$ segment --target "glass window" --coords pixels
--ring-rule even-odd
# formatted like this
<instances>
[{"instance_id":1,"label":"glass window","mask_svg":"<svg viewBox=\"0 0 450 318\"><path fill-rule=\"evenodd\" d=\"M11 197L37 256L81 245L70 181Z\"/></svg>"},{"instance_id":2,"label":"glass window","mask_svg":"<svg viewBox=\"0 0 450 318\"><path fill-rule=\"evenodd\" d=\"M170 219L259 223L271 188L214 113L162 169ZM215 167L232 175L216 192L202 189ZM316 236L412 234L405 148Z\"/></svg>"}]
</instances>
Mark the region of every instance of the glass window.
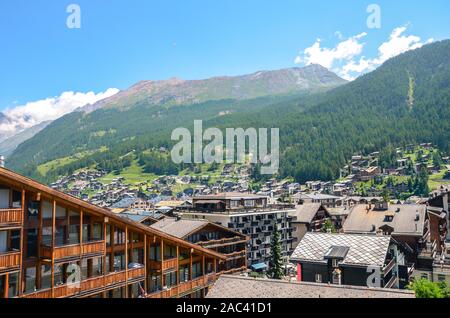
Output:
<instances>
[{"instance_id":1,"label":"glass window","mask_svg":"<svg viewBox=\"0 0 450 318\"><path fill-rule=\"evenodd\" d=\"M165 275L164 274L165 280L165 287L166 285L169 289L172 286L176 286L177 284L177 277L176 272L172 272Z\"/></svg>"},{"instance_id":2,"label":"glass window","mask_svg":"<svg viewBox=\"0 0 450 318\"><path fill-rule=\"evenodd\" d=\"M114 256L114 270L115 272L125 270L125 257L124 252L116 252Z\"/></svg>"},{"instance_id":3,"label":"glass window","mask_svg":"<svg viewBox=\"0 0 450 318\"><path fill-rule=\"evenodd\" d=\"M66 240L67 226L65 225L58 225L56 226L55 235L55 245L58 246L62 246L66 244Z\"/></svg>"},{"instance_id":4,"label":"glass window","mask_svg":"<svg viewBox=\"0 0 450 318\"><path fill-rule=\"evenodd\" d=\"M92 258L92 277L96 277L104 275L103 274L103 259L102 257Z\"/></svg>"},{"instance_id":5,"label":"glass window","mask_svg":"<svg viewBox=\"0 0 450 318\"><path fill-rule=\"evenodd\" d=\"M106 274L110 273L111 271L111 264L110 260L111 256L111 253L107 253L105 258L105 262Z\"/></svg>"},{"instance_id":6,"label":"glass window","mask_svg":"<svg viewBox=\"0 0 450 318\"><path fill-rule=\"evenodd\" d=\"M158 246L151 246L150 249L150 259L156 261L161 261L161 252L160 245L156 245Z\"/></svg>"},{"instance_id":7,"label":"glass window","mask_svg":"<svg viewBox=\"0 0 450 318\"><path fill-rule=\"evenodd\" d=\"M15 208L21 208L22 204L22 193L18 191L13 190L12 197L12 207Z\"/></svg>"},{"instance_id":8,"label":"glass window","mask_svg":"<svg viewBox=\"0 0 450 318\"><path fill-rule=\"evenodd\" d=\"M80 238L79 240L80 234L80 228L79 224L71 224L69 228L69 244L79 244L80 242Z\"/></svg>"},{"instance_id":9,"label":"glass window","mask_svg":"<svg viewBox=\"0 0 450 318\"><path fill-rule=\"evenodd\" d=\"M5 288L6 275L1 275L0 278L0 299L5 298L5 292L4 294Z\"/></svg>"},{"instance_id":10,"label":"glass window","mask_svg":"<svg viewBox=\"0 0 450 318\"><path fill-rule=\"evenodd\" d=\"M6 231L0 231L0 254L2 254L8 252L8 241L7 243L8 232Z\"/></svg>"},{"instance_id":11,"label":"glass window","mask_svg":"<svg viewBox=\"0 0 450 318\"><path fill-rule=\"evenodd\" d=\"M111 225L107 224L106 227L106 234L105 238L106 242L106 245L109 246L111 245Z\"/></svg>"},{"instance_id":12,"label":"glass window","mask_svg":"<svg viewBox=\"0 0 450 318\"><path fill-rule=\"evenodd\" d=\"M35 257L37 256L38 246L38 230L36 229L28 229L26 233L27 237L26 241L27 247L26 251L27 253L27 257Z\"/></svg>"},{"instance_id":13,"label":"glass window","mask_svg":"<svg viewBox=\"0 0 450 318\"><path fill-rule=\"evenodd\" d=\"M56 218L59 219L65 219L66 217L66 208L64 208L60 206L57 205L56 208Z\"/></svg>"},{"instance_id":14,"label":"glass window","mask_svg":"<svg viewBox=\"0 0 450 318\"><path fill-rule=\"evenodd\" d=\"M144 262L144 252L142 248L134 248L132 252L130 250L130 258L129 256L130 263L136 263L143 264Z\"/></svg>"},{"instance_id":15,"label":"glass window","mask_svg":"<svg viewBox=\"0 0 450 318\"><path fill-rule=\"evenodd\" d=\"M31 293L35 291L36 289L36 267L27 267L25 271L25 293Z\"/></svg>"},{"instance_id":16,"label":"glass window","mask_svg":"<svg viewBox=\"0 0 450 318\"><path fill-rule=\"evenodd\" d=\"M121 245L125 244L125 231L122 230L118 228L115 228L114 239L114 244L117 245Z\"/></svg>"},{"instance_id":17,"label":"glass window","mask_svg":"<svg viewBox=\"0 0 450 318\"><path fill-rule=\"evenodd\" d=\"M86 259L82 259L81 262L81 279L84 280L88 278L88 260Z\"/></svg>"},{"instance_id":18,"label":"glass window","mask_svg":"<svg viewBox=\"0 0 450 318\"><path fill-rule=\"evenodd\" d=\"M180 274L180 282L185 282L189 281L189 265L184 265L186 266L181 266L179 270Z\"/></svg>"},{"instance_id":19,"label":"glass window","mask_svg":"<svg viewBox=\"0 0 450 318\"><path fill-rule=\"evenodd\" d=\"M94 223L93 226L92 240L94 241L98 241L102 240L103 236L102 234L103 230L103 227L101 223Z\"/></svg>"},{"instance_id":20,"label":"glass window","mask_svg":"<svg viewBox=\"0 0 450 318\"><path fill-rule=\"evenodd\" d=\"M65 278L64 271L65 273L64 267L66 267L62 264L55 264L54 269L54 280L55 286L62 285L65 283Z\"/></svg>"},{"instance_id":21,"label":"glass window","mask_svg":"<svg viewBox=\"0 0 450 318\"><path fill-rule=\"evenodd\" d=\"M39 208L40 202L38 201L29 201L28 204L28 214L27 214L29 219L32 218L38 218Z\"/></svg>"},{"instance_id":22,"label":"glass window","mask_svg":"<svg viewBox=\"0 0 450 318\"><path fill-rule=\"evenodd\" d=\"M51 246L52 244L52 228L51 226L47 226L42 228L42 243L46 246Z\"/></svg>"},{"instance_id":23,"label":"glass window","mask_svg":"<svg viewBox=\"0 0 450 318\"><path fill-rule=\"evenodd\" d=\"M52 217L52 203L44 200L43 202L42 200L42 207L43 219L51 219Z\"/></svg>"},{"instance_id":24,"label":"glass window","mask_svg":"<svg viewBox=\"0 0 450 318\"><path fill-rule=\"evenodd\" d=\"M176 258L177 254L176 251L176 247L168 245L165 245L164 248L164 259L166 260Z\"/></svg>"},{"instance_id":25,"label":"glass window","mask_svg":"<svg viewBox=\"0 0 450 318\"><path fill-rule=\"evenodd\" d=\"M322 283L322 275L321 274L317 274L315 275L316 283Z\"/></svg>"},{"instance_id":26,"label":"glass window","mask_svg":"<svg viewBox=\"0 0 450 318\"><path fill-rule=\"evenodd\" d=\"M16 273L10 273L9 276L8 297L10 298L17 297L19 293L19 274L18 272Z\"/></svg>"},{"instance_id":27,"label":"glass window","mask_svg":"<svg viewBox=\"0 0 450 318\"><path fill-rule=\"evenodd\" d=\"M202 267L201 263L194 263L192 267L193 273L193 279L200 277L203 275L202 272Z\"/></svg>"},{"instance_id":28,"label":"glass window","mask_svg":"<svg viewBox=\"0 0 450 318\"><path fill-rule=\"evenodd\" d=\"M47 265L42 265L41 268L41 289L47 289L51 288L51 266Z\"/></svg>"},{"instance_id":29,"label":"glass window","mask_svg":"<svg viewBox=\"0 0 450 318\"><path fill-rule=\"evenodd\" d=\"M152 293L161 290L161 275L154 275L150 277L150 292Z\"/></svg>"}]
</instances>

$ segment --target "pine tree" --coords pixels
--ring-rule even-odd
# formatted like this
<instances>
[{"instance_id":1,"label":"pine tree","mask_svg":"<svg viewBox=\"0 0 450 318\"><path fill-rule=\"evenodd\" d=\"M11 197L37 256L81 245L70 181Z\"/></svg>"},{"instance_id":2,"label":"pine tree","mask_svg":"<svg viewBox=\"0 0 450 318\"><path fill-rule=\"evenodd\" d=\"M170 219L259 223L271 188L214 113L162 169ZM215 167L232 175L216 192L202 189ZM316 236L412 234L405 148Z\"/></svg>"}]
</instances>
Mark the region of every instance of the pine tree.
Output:
<instances>
[{"instance_id":1,"label":"pine tree","mask_svg":"<svg viewBox=\"0 0 450 318\"><path fill-rule=\"evenodd\" d=\"M269 264L269 275L274 279L282 279L283 277L283 267L281 249L280 233L275 223L274 226L274 231L272 236L271 249L271 258Z\"/></svg>"}]
</instances>

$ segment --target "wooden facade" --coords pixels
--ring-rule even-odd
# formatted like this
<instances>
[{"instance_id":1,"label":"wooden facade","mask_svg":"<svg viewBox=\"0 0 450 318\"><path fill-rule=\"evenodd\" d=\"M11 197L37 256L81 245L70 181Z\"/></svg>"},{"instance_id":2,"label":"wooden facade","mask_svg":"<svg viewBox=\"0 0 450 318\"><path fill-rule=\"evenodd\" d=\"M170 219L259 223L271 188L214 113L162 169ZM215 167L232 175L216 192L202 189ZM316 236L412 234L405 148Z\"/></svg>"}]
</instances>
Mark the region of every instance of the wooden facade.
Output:
<instances>
[{"instance_id":1,"label":"wooden facade","mask_svg":"<svg viewBox=\"0 0 450 318\"><path fill-rule=\"evenodd\" d=\"M226 261L226 256L116 215L109 210L97 207L79 199L57 191L3 168L0 168L0 298L53 298L76 297L121 298L147 297L151 298L174 297L203 297L208 288L215 280L221 264Z\"/></svg>"}]
</instances>

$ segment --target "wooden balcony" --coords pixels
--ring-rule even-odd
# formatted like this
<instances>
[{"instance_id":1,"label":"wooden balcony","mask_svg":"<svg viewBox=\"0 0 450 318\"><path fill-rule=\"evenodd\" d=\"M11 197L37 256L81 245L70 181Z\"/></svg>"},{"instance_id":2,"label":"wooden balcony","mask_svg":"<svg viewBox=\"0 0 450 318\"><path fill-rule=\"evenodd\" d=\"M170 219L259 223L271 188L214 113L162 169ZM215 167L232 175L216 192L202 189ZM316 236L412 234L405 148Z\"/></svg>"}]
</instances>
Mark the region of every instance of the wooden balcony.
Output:
<instances>
[{"instance_id":1,"label":"wooden balcony","mask_svg":"<svg viewBox=\"0 0 450 318\"><path fill-rule=\"evenodd\" d=\"M0 209L0 226L20 225L23 221L23 214L22 209Z\"/></svg>"},{"instance_id":2,"label":"wooden balcony","mask_svg":"<svg viewBox=\"0 0 450 318\"><path fill-rule=\"evenodd\" d=\"M105 285L107 286L109 285L121 283L126 281L126 271L122 271L120 272L110 273L105 276Z\"/></svg>"},{"instance_id":3,"label":"wooden balcony","mask_svg":"<svg viewBox=\"0 0 450 318\"><path fill-rule=\"evenodd\" d=\"M28 294L21 296L24 298L52 298L52 294L54 298L76 297L80 295L79 294L91 291L100 290L109 286L118 284L119 285L123 285L126 281L126 271L121 271L123 272L110 273L104 276L95 277L84 280L79 283L59 285L60 286L55 286L53 291L50 289L41 290L34 293ZM129 270L129 277L136 278L144 276L144 268L140 268Z\"/></svg>"},{"instance_id":4,"label":"wooden balcony","mask_svg":"<svg viewBox=\"0 0 450 318\"><path fill-rule=\"evenodd\" d=\"M178 260L175 258L173 259L163 261L162 266L162 270L165 271L173 269L176 269L178 266Z\"/></svg>"},{"instance_id":5,"label":"wooden balcony","mask_svg":"<svg viewBox=\"0 0 450 318\"><path fill-rule=\"evenodd\" d=\"M52 247L43 245L41 248L41 257L51 259L53 254L54 259L61 259L77 257L81 255L104 254L105 248L104 241L98 241L96 242L87 243L72 245L63 246L55 247L52 252Z\"/></svg>"},{"instance_id":6,"label":"wooden balcony","mask_svg":"<svg viewBox=\"0 0 450 318\"><path fill-rule=\"evenodd\" d=\"M140 278L145 276L145 268L143 267L141 268L137 268L128 270L128 279L133 279Z\"/></svg>"},{"instance_id":7,"label":"wooden balcony","mask_svg":"<svg viewBox=\"0 0 450 318\"><path fill-rule=\"evenodd\" d=\"M202 242L201 242L195 243L205 248L209 248L210 249L224 246L236 244L245 243L247 242L247 239L242 237L236 236L236 237L220 239L218 240L213 240Z\"/></svg>"},{"instance_id":8,"label":"wooden balcony","mask_svg":"<svg viewBox=\"0 0 450 318\"><path fill-rule=\"evenodd\" d=\"M217 273L213 273L205 276L200 277L193 280L181 283L179 285L171 287L170 289L165 290L156 292L151 294L146 297L150 298L173 298L182 296L190 293L196 290L204 288L210 285L216 281L217 277Z\"/></svg>"},{"instance_id":9,"label":"wooden balcony","mask_svg":"<svg viewBox=\"0 0 450 318\"><path fill-rule=\"evenodd\" d=\"M0 269L11 268L15 268L20 266L20 252L10 252L12 253L0 254Z\"/></svg>"}]
</instances>

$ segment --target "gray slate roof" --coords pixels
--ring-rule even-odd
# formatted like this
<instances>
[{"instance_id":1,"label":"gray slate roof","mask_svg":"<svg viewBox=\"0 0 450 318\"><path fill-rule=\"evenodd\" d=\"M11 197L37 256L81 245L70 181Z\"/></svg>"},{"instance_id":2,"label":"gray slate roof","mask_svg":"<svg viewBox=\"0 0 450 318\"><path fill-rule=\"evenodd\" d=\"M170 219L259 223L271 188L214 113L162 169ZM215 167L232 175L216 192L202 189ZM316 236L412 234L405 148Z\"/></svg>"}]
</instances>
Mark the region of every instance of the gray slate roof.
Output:
<instances>
[{"instance_id":1,"label":"gray slate roof","mask_svg":"<svg viewBox=\"0 0 450 318\"><path fill-rule=\"evenodd\" d=\"M150 227L161 231L179 238L183 238L193 232L200 229L210 223L205 220L192 220L184 219L178 220L174 218L167 217L165 218L150 226Z\"/></svg>"},{"instance_id":2,"label":"gray slate roof","mask_svg":"<svg viewBox=\"0 0 450 318\"><path fill-rule=\"evenodd\" d=\"M342 263L348 265L357 265L366 266L370 265L377 266L383 266L385 262L386 257L391 240L391 236L360 235L352 234L310 233L306 233L293 253L291 257L291 261L326 262L325 257L330 248L338 246L341 247L348 247L349 249Z\"/></svg>"},{"instance_id":3,"label":"gray slate roof","mask_svg":"<svg viewBox=\"0 0 450 318\"><path fill-rule=\"evenodd\" d=\"M240 276L221 275L209 291L206 298L232 298L251 298L255 299L262 298L355 298L415 298L413 291L390 289L359 287L355 286L345 286L321 284L301 282L303 283L275 280L248 278Z\"/></svg>"},{"instance_id":4,"label":"gray slate roof","mask_svg":"<svg viewBox=\"0 0 450 318\"><path fill-rule=\"evenodd\" d=\"M424 205L409 204L397 205L390 204L387 212L372 209L368 213L367 209L368 205L360 204L353 207L344 224L343 229L345 233L375 233L371 230L374 224L377 230L384 225L387 225L395 229L392 235L406 235L423 236L424 223L426 214L426 206ZM390 222L386 222L386 214L395 214L394 219ZM417 212L419 215L419 220L417 223L415 220Z\"/></svg>"},{"instance_id":5,"label":"gray slate roof","mask_svg":"<svg viewBox=\"0 0 450 318\"><path fill-rule=\"evenodd\" d=\"M311 203L309 204L297 205L296 207L296 211L294 212L289 213L289 215L294 217L293 223L294 222L307 223L311 223L314 217L317 213L321 206L321 204L319 203Z\"/></svg>"}]
</instances>

